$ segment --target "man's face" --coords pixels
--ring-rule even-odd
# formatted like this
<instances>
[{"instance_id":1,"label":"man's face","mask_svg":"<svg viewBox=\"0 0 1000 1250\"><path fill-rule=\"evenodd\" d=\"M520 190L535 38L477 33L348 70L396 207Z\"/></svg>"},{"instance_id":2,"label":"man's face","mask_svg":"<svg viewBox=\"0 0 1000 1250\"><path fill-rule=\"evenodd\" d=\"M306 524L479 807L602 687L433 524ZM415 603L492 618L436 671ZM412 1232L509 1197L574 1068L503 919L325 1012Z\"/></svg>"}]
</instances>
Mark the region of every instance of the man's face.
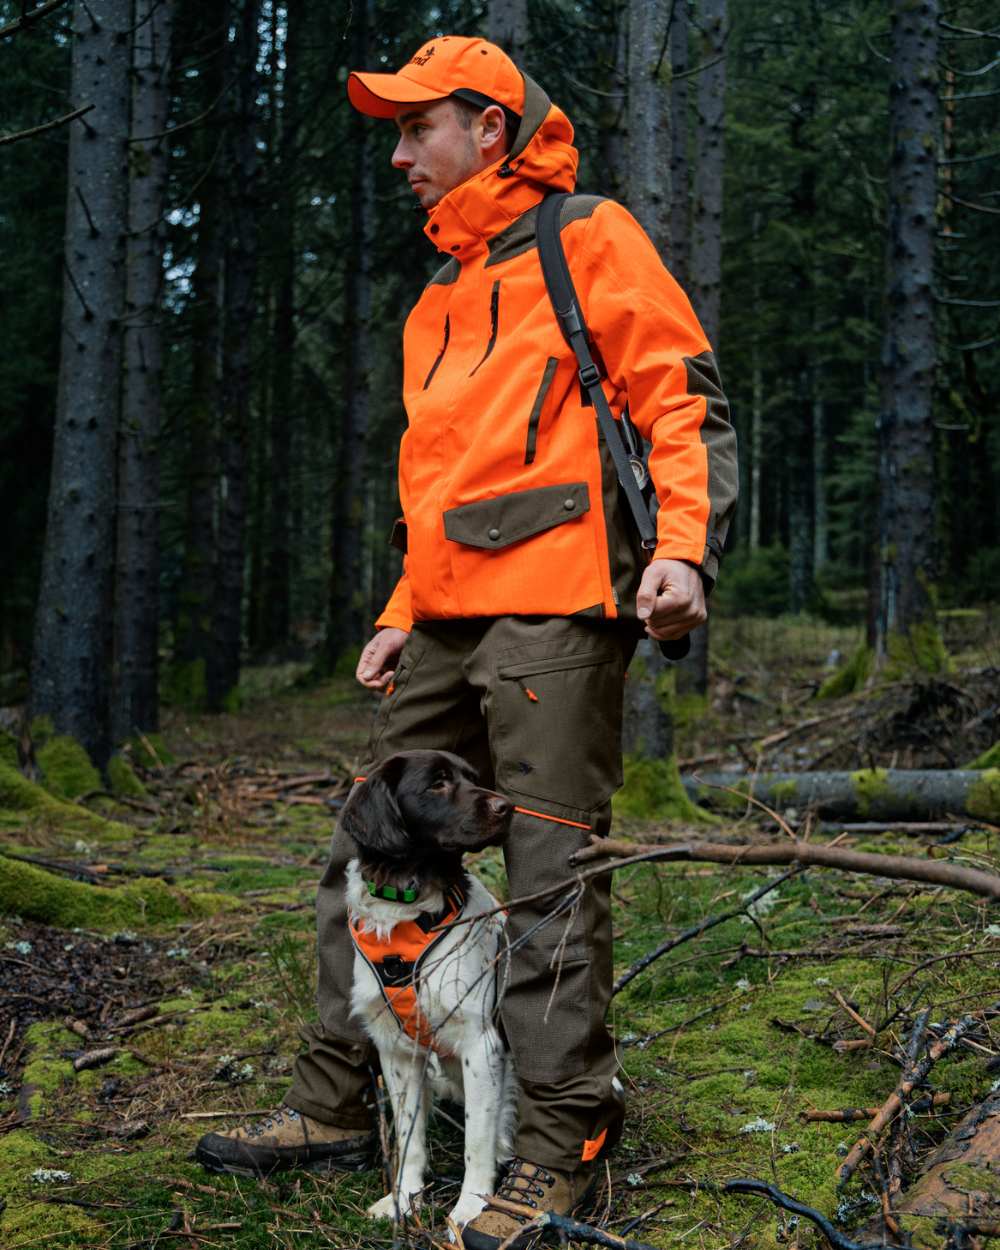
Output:
<instances>
[{"instance_id":1,"label":"man's face","mask_svg":"<svg viewBox=\"0 0 1000 1250\"><path fill-rule=\"evenodd\" d=\"M477 139L476 126L466 130L458 119L458 112L450 100L443 99L426 104L398 106L395 120L401 135L392 157L392 166L405 172L409 183L423 208L429 211L450 191L490 163L484 158Z\"/></svg>"}]
</instances>

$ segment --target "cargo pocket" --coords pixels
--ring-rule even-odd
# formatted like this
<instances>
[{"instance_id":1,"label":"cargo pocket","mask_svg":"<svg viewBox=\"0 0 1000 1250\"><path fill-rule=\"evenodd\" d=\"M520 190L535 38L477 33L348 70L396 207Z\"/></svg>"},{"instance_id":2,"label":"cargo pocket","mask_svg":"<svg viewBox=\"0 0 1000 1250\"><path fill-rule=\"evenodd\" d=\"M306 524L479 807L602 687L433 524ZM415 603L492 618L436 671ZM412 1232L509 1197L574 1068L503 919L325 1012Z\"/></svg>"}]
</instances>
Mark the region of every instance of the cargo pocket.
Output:
<instances>
[{"instance_id":1,"label":"cargo pocket","mask_svg":"<svg viewBox=\"0 0 1000 1250\"><path fill-rule=\"evenodd\" d=\"M368 760L377 760L379 744L389 724L400 697L405 690L426 649L426 643L411 631L400 655L392 681L382 696L372 724L368 747Z\"/></svg>"},{"instance_id":2,"label":"cargo pocket","mask_svg":"<svg viewBox=\"0 0 1000 1250\"><path fill-rule=\"evenodd\" d=\"M556 653L526 656L522 647L516 657L498 657L492 737L499 789L586 812L600 808L622 783L621 724L623 690L623 657L615 640L595 638L595 646L568 654L555 643L545 643L543 649Z\"/></svg>"}]
</instances>

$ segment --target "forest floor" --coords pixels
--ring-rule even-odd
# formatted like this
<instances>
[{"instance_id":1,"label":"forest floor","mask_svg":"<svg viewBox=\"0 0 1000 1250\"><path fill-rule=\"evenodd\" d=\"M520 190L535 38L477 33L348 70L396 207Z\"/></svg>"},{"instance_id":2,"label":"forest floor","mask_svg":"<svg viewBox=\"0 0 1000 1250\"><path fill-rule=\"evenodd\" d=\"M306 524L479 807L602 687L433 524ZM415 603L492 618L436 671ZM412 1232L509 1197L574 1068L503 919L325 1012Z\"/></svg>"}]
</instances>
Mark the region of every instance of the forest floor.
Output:
<instances>
[{"instance_id":1,"label":"forest floor","mask_svg":"<svg viewBox=\"0 0 1000 1250\"><path fill-rule=\"evenodd\" d=\"M297 1046L296 1022L312 1012L315 950L312 905L337 803L346 793L365 743L372 700L346 677L318 686L296 686L301 667L248 670L242 710L217 718L167 713L161 746L139 771L145 791L124 801L92 795L83 805L43 800L0 773L0 1241L5 1250L237 1247L241 1250L439 1245L461 1166L461 1137L445 1118L432 1126L433 1179L420 1225L400 1234L365 1219L364 1208L384 1191L380 1175L285 1173L263 1182L205 1173L189 1156L201 1133L264 1113L281 1101ZM743 913L695 937L639 973L613 1000L612 1022L631 1102L625 1137L606 1168L587 1222L654 1246L773 1247L816 1244L813 1228L757 1197L721 1195L717 1186L735 1177L756 1177L816 1208L845 1232L863 1227L879 1210L885 1167L901 1166L905 1185L928 1150L1000 1080L1000 1020L980 1022L930 1073L940 1106L915 1111L843 1188L835 1172L867 1123L808 1121L807 1112L880 1106L892 1092L913 1019L927 1008L931 1033L1000 999L1000 915L982 899L955 891L819 869L791 875ZM713 643L718 672L707 706L680 701L678 754L695 765L805 766L827 751L822 767L943 767L966 763L997 739L998 621L960 619L949 642L956 663L948 676L897 683L858 729L858 697L816 701L831 650L847 656L858 640L852 632L809 623L717 623ZM614 877L616 954L621 973L665 939L741 906L782 870L648 863L622 868ZM888 831L847 840L860 849L938 856L998 871L1000 829L966 822L952 839ZM712 837L770 836L751 811L717 825ZM495 892L504 888L495 853L474 865ZM620 825L646 841L663 827L654 820ZM795 726L840 715L763 748L762 740ZM934 1230L909 1223L919 1244Z\"/></svg>"}]
</instances>

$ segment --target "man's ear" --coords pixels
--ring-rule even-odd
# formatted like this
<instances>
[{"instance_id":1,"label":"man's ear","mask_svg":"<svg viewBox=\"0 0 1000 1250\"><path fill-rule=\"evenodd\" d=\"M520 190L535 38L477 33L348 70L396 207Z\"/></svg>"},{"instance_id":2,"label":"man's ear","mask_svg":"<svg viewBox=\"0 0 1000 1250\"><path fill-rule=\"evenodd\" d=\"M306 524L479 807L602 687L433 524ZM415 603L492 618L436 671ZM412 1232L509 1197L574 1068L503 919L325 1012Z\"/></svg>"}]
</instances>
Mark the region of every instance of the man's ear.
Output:
<instances>
[{"instance_id":1,"label":"man's ear","mask_svg":"<svg viewBox=\"0 0 1000 1250\"><path fill-rule=\"evenodd\" d=\"M352 837L361 852L366 852L373 858L392 860L407 858L412 850L412 844L395 797L396 787L402 772L403 761L390 758L354 787L341 813L340 829Z\"/></svg>"},{"instance_id":2,"label":"man's ear","mask_svg":"<svg viewBox=\"0 0 1000 1250\"><path fill-rule=\"evenodd\" d=\"M481 149L485 152L495 149L495 155L499 156L506 144L506 119L502 108L497 105L489 105L479 117L479 140Z\"/></svg>"}]
</instances>

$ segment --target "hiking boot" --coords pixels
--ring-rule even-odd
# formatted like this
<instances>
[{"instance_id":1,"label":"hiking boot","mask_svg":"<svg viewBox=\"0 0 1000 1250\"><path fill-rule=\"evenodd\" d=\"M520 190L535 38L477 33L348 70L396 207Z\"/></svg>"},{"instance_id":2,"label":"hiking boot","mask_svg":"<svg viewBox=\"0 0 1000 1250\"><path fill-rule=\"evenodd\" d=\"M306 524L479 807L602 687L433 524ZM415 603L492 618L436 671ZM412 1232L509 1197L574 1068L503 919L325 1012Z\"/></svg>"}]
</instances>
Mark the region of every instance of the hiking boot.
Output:
<instances>
[{"instance_id":1,"label":"hiking boot","mask_svg":"<svg viewBox=\"0 0 1000 1250\"><path fill-rule=\"evenodd\" d=\"M593 1166L585 1167L571 1173L558 1171L515 1157L509 1164L495 1195L488 1199L482 1212L469 1222L461 1232L466 1250L495 1250L510 1239L511 1250L521 1250L541 1237L540 1230L531 1230L518 1237L517 1232L545 1211L569 1216L590 1198L595 1188L596 1172Z\"/></svg>"},{"instance_id":2,"label":"hiking boot","mask_svg":"<svg viewBox=\"0 0 1000 1250\"><path fill-rule=\"evenodd\" d=\"M343 1128L315 1120L285 1105L281 1105L265 1119L221 1133L208 1133L199 1140L193 1157L210 1171L262 1177L286 1168L303 1167L316 1171L333 1170L360 1171L372 1165L375 1138L373 1132Z\"/></svg>"}]
</instances>

